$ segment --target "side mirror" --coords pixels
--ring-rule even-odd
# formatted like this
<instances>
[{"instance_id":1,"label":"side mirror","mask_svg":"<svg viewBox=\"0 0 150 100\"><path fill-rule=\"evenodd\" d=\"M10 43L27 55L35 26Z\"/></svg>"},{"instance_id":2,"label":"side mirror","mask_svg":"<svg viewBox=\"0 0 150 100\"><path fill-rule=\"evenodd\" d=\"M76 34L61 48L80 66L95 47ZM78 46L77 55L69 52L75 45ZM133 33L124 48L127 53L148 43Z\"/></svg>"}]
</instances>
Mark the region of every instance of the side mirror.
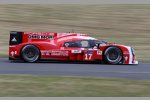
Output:
<instances>
[{"instance_id":1,"label":"side mirror","mask_svg":"<svg viewBox=\"0 0 150 100\"><path fill-rule=\"evenodd\" d=\"M100 44L102 43L96 43L97 50L98 49L100 49Z\"/></svg>"}]
</instances>

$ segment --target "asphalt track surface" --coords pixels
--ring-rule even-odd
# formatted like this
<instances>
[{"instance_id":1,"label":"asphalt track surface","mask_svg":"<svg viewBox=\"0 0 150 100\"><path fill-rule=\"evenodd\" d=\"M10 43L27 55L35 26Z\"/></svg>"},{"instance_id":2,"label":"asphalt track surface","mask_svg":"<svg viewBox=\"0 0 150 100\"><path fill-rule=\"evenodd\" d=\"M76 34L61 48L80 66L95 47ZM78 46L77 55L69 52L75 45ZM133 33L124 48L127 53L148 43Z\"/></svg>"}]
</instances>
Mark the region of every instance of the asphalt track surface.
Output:
<instances>
[{"instance_id":1,"label":"asphalt track surface","mask_svg":"<svg viewBox=\"0 0 150 100\"><path fill-rule=\"evenodd\" d=\"M123 78L132 79L149 80L150 78L150 63L141 63L138 65L113 65L95 64L87 63L65 62L58 62L54 61L48 62L30 63L25 63L21 61L9 61L8 59L4 58L0 58L0 74L20 74L39 75L44 75L63 76L73 76L92 77L99 77L118 78Z\"/></svg>"}]
</instances>

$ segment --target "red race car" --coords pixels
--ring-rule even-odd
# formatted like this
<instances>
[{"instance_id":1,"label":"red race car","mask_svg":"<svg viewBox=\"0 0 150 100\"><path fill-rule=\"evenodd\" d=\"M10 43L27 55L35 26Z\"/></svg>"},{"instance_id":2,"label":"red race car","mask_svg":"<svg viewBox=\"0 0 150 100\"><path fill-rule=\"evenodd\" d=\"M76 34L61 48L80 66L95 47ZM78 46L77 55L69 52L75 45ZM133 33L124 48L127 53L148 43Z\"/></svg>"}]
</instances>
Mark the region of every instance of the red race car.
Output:
<instances>
[{"instance_id":1,"label":"red race car","mask_svg":"<svg viewBox=\"0 0 150 100\"><path fill-rule=\"evenodd\" d=\"M9 60L16 60L18 59L23 60L30 63L36 62L40 60L54 60L69 61L98 62L102 62L108 64L138 64L138 62L136 59L135 53L133 48L132 47L118 44L110 43L105 42L89 36L87 34L75 33L62 33L42 32L20 32L12 31L10 32L9 51Z\"/></svg>"}]
</instances>

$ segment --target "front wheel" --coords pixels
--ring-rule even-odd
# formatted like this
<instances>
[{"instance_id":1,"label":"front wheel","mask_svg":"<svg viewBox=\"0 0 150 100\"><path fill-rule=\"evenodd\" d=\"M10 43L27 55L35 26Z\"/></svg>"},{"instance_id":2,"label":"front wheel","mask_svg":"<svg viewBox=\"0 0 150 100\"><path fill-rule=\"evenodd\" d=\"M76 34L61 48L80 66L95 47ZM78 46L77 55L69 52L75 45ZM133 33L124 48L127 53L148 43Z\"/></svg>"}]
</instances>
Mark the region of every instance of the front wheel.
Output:
<instances>
[{"instance_id":1,"label":"front wheel","mask_svg":"<svg viewBox=\"0 0 150 100\"><path fill-rule=\"evenodd\" d=\"M33 45L27 45L24 47L23 48L21 52L22 59L26 62L32 63L37 61L38 60L40 56L40 52L38 48Z\"/></svg>"},{"instance_id":2,"label":"front wheel","mask_svg":"<svg viewBox=\"0 0 150 100\"><path fill-rule=\"evenodd\" d=\"M104 55L104 61L109 64L122 64L122 60L123 56L122 51L117 47L109 47L105 50Z\"/></svg>"}]
</instances>

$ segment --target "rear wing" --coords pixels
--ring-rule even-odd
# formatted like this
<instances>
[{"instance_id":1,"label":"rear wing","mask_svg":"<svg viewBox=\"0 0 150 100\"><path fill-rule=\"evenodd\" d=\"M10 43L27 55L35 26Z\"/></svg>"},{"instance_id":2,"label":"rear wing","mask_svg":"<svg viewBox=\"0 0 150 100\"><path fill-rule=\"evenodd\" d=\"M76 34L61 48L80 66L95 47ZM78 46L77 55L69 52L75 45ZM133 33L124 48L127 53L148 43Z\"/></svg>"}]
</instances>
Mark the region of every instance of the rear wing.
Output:
<instances>
[{"instance_id":1,"label":"rear wing","mask_svg":"<svg viewBox=\"0 0 150 100\"><path fill-rule=\"evenodd\" d=\"M9 45L16 45L27 42L43 41L48 41L53 40L57 38L60 38L70 36L87 36L87 34L75 33L59 33L45 32L22 32L12 31L11 30L10 35Z\"/></svg>"},{"instance_id":2,"label":"rear wing","mask_svg":"<svg viewBox=\"0 0 150 100\"><path fill-rule=\"evenodd\" d=\"M54 36L55 38L57 34L56 33L46 32L25 32L11 31L10 34L9 45L16 45L27 42L43 41L49 41L53 39L54 39Z\"/></svg>"}]
</instances>

